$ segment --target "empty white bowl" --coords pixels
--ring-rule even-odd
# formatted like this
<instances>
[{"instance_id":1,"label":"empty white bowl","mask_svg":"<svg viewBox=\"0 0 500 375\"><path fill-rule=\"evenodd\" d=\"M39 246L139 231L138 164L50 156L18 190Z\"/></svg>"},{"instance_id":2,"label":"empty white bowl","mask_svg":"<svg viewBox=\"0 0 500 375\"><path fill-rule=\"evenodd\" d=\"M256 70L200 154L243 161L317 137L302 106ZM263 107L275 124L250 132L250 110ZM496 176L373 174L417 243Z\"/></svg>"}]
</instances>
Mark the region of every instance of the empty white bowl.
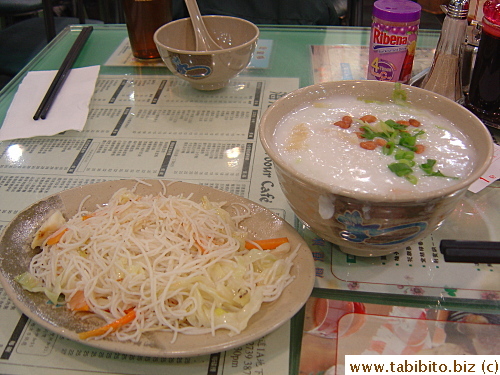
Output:
<instances>
[{"instance_id":1,"label":"empty white bowl","mask_svg":"<svg viewBox=\"0 0 500 375\"><path fill-rule=\"evenodd\" d=\"M195 88L201 90L215 90L225 87L233 77L237 75L248 66L256 46L259 35L259 30L256 25L244 19L227 16L202 16L212 38L224 49L212 51L196 51L196 45L194 31L190 18L185 18L168 23L159 28L154 35L154 41L163 60L171 72L178 77L187 81Z\"/></svg>"}]
</instances>

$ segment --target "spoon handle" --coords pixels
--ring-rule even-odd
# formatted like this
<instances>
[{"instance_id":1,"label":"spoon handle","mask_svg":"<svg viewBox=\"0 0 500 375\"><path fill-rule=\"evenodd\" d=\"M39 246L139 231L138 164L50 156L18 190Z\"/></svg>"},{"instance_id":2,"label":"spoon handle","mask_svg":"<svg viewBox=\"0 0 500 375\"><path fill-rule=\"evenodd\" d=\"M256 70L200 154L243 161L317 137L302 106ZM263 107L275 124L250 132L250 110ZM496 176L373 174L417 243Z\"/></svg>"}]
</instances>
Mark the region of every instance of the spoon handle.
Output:
<instances>
[{"instance_id":1,"label":"spoon handle","mask_svg":"<svg viewBox=\"0 0 500 375\"><path fill-rule=\"evenodd\" d=\"M195 33L196 43L196 50L200 51L204 51L217 50L221 48L211 37L202 18L199 8L197 4L196 0L185 0L185 3L188 9Z\"/></svg>"}]
</instances>

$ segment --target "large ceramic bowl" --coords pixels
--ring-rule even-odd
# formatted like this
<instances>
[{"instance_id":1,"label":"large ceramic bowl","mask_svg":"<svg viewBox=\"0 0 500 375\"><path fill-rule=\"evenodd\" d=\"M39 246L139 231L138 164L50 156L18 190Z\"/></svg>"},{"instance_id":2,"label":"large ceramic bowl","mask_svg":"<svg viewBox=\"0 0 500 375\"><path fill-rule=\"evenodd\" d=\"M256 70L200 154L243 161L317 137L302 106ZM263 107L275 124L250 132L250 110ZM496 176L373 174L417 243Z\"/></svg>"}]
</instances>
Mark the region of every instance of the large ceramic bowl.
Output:
<instances>
[{"instance_id":1,"label":"large ceramic bowl","mask_svg":"<svg viewBox=\"0 0 500 375\"><path fill-rule=\"evenodd\" d=\"M410 105L422 109L428 110L449 120L464 134L469 137L476 157L472 172L451 186L412 196L383 196L369 192L357 192L351 189L326 183L299 172L282 158L277 149L274 138L277 125L283 118L306 103L312 103L318 100L346 95L357 97L368 97L383 101L390 101L395 85L390 82L368 81L339 81L314 85L296 90L276 101L262 116L260 124L260 139L266 151L274 162L281 187L291 207L297 216L317 235L339 246L344 252L360 256L381 256L400 250L426 236L439 227L443 221L454 209L459 200L469 186L481 176L490 164L493 152L493 144L491 136L483 123L468 110L456 103L444 97L422 89L404 85ZM331 150L332 157L346 151L342 149ZM331 215L324 215L327 210Z\"/></svg>"},{"instance_id":2,"label":"large ceramic bowl","mask_svg":"<svg viewBox=\"0 0 500 375\"><path fill-rule=\"evenodd\" d=\"M190 17L170 22L159 28L154 35L154 41L163 60L173 74L189 82L194 88L202 90L214 90L222 88L228 84L230 80L246 68L256 47L259 34L259 30L256 25L244 19L227 16L202 16L204 21L212 37L223 49L212 51L197 51L194 33Z\"/></svg>"}]
</instances>

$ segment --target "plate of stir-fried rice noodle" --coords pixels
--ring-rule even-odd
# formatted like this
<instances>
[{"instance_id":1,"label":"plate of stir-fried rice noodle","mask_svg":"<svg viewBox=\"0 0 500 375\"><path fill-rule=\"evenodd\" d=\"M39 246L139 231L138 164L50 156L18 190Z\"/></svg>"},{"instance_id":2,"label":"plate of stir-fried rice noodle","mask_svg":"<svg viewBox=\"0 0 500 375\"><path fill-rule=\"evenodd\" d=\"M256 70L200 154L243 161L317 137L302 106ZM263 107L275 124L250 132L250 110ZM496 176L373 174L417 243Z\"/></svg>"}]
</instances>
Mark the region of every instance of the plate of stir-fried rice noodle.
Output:
<instances>
[{"instance_id":1,"label":"plate of stir-fried rice noodle","mask_svg":"<svg viewBox=\"0 0 500 375\"><path fill-rule=\"evenodd\" d=\"M209 187L177 181L147 180L117 180L82 186L48 196L21 211L4 230L0 239L0 280L7 294L22 313L43 327L65 337L97 348L126 354L159 357L183 357L213 353L237 347L258 339L275 330L294 316L306 302L314 285L315 272L312 254L305 241L287 222L261 205L236 195Z\"/></svg>"}]
</instances>

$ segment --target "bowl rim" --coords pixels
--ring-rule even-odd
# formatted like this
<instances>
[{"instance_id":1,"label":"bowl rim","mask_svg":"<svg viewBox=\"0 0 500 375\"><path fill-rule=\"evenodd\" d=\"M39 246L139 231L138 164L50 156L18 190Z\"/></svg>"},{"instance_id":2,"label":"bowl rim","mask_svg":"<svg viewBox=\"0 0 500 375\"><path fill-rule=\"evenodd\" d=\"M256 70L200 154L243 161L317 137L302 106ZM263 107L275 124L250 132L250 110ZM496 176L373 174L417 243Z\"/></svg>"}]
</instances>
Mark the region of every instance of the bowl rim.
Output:
<instances>
[{"instance_id":1,"label":"bowl rim","mask_svg":"<svg viewBox=\"0 0 500 375\"><path fill-rule=\"evenodd\" d=\"M205 19L221 19L221 18L237 20L247 24L251 26L255 30L255 35L251 39L244 43L236 46L219 50L209 51L197 51L178 49L166 46L164 43L159 42L158 37L159 33L175 24L179 23L188 22L191 24L190 17L183 18L172 21L165 24L159 27L154 33L153 37L155 44L159 45L166 49L170 52L181 54L198 55L217 55L237 50L248 46L256 42L260 35L260 31L258 27L253 23L245 19L237 17L221 15L203 15L202 18Z\"/></svg>"},{"instance_id":2,"label":"bowl rim","mask_svg":"<svg viewBox=\"0 0 500 375\"><path fill-rule=\"evenodd\" d=\"M347 85L394 85L396 82L369 80L342 80L336 81L322 82L306 86L290 92L279 99L269 106L260 119L259 126L259 138L266 152L276 165L281 169L292 175L305 185L313 183L327 193L348 197L360 201L369 201L375 203L413 203L417 202L428 201L459 192L466 189L474 182L480 178L482 174L486 171L491 163L493 156L493 140L487 128L481 120L465 107L443 96L418 87L402 84L402 88L435 96L437 99L447 101L458 108L456 109L468 114L476 124L477 130L483 137L492 140L484 145L489 161L481 164L464 179L457 183L447 187L426 192L416 193L410 197L406 195L399 197L390 197L383 195L366 192L359 192L343 188L336 187L316 179L314 179L296 170L283 160L271 142L271 140L266 138L264 129L266 126L267 119L274 110L283 102L292 98L308 93L321 90L326 90Z\"/></svg>"}]
</instances>

